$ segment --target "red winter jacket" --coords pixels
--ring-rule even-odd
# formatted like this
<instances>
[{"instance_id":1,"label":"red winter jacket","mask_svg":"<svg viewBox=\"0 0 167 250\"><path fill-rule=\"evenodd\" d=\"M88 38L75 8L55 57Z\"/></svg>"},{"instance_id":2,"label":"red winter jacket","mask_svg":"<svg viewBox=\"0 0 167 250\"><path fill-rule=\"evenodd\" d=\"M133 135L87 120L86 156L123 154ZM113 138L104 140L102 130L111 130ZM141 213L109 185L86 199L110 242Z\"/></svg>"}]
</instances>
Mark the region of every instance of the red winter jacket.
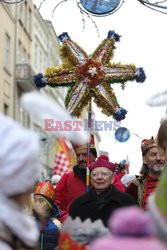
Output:
<instances>
[{"instance_id":1,"label":"red winter jacket","mask_svg":"<svg viewBox=\"0 0 167 250\"><path fill-rule=\"evenodd\" d=\"M62 222L67 218L69 211L70 206L75 199L82 195L86 192L86 186L82 179L80 179L74 172L70 172L65 174L64 174L58 183L55 190L56 194L56 198L55 202L58 207L60 208L62 217L61 218L61 222ZM114 178L113 185L120 191L124 192L126 190L125 189L119 178L116 174L114 174Z\"/></svg>"}]
</instances>

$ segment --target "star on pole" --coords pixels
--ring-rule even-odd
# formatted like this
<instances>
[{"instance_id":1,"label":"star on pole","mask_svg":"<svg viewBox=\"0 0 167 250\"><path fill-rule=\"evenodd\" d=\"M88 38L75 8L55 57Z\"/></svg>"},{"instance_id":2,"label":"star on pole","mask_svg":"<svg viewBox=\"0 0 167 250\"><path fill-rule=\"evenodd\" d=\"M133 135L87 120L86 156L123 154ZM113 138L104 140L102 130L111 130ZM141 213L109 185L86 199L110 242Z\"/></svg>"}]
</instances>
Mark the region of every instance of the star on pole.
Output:
<instances>
[{"instance_id":1,"label":"star on pole","mask_svg":"<svg viewBox=\"0 0 167 250\"><path fill-rule=\"evenodd\" d=\"M92 55L88 56L84 50L73 41L72 41L67 33L63 33L58 37L63 44L64 55L62 56L66 63L59 67L52 67L47 69L45 75L39 74L34 77L37 87L43 87L47 85L54 87L70 87L65 101L66 107L70 113L78 117L80 116L84 107L93 99L99 108L101 108L103 113L109 116L112 115L117 120L124 119L127 111L119 106L114 92L110 84L119 83L123 86L127 80L135 80L138 82L144 82L146 77L143 68L136 68L135 65L123 65L119 63L110 63L115 47L115 42L120 41L120 36L113 31L109 31L108 36L97 48Z\"/></svg>"}]
</instances>

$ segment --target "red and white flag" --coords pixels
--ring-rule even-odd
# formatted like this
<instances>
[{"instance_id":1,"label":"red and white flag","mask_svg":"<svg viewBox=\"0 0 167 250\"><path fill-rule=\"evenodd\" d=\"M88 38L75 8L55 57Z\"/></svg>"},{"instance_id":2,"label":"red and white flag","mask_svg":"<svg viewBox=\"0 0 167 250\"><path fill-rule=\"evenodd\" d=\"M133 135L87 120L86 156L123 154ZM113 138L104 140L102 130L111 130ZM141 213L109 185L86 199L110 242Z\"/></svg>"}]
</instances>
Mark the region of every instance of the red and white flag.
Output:
<instances>
[{"instance_id":1,"label":"red and white flag","mask_svg":"<svg viewBox=\"0 0 167 250\"><path fill-rule=\"evenodd\" d=\"M56 140L56 144L55 153L54 166L53 175L58 175L62 176L65 172L68 172L71 166L71 163L70 150L65 141L63 138L60 138Z\"/></svg>"}]
</instances>

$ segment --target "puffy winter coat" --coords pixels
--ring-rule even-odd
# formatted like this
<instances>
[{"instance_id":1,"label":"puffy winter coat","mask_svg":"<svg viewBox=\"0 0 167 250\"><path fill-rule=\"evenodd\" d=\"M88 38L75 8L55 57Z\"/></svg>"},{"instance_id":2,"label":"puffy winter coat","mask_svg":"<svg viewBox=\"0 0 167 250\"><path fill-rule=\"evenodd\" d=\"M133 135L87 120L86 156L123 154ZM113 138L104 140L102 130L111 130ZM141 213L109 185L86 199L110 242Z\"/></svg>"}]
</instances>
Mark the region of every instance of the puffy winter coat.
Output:
<instances>
[{"instance_id":1,"label":"puffy winter coat","mask_svg":"<svg viewBox=\"0 0 167 250\"><path fill-rule=\"evenodd\" d=\"M40 250L54 250L56 247L58 243L59 231L58 227L50 218L41 230L39 242L40 242ZM38 220L37 222L39 229L41 226Z\"/></svg>"}]
</instances>

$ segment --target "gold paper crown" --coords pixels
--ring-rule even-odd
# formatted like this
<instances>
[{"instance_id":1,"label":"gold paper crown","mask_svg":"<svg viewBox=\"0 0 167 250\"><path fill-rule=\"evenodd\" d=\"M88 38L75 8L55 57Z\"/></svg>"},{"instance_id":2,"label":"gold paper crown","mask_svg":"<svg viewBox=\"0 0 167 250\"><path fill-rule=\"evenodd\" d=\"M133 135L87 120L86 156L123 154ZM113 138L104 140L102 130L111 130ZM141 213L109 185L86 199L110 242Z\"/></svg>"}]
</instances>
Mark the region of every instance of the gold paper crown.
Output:
<instances>
[{"instance_id":1,"label":"gold paper crown","mask_svg":"<svg viewBox=\"0 0 167 250\"><path fill-rule=\"evenodd\" d=\"M142 154L145 155L146 153L150 148L157 147L157 143L153 136L149 139L144 139L141 144L141 146Z\"/></svg>"},{"instance_id":2,"label":"gold paper crown","mask_svg":"<svg viewBox=\"0 0 167 250\"><path fill-rule=\"evenodd\" d=\"M53 201L55 200L56 196L56 194L54 190L54 186L48 181L44 181L42 182L38 182L36 186L34 194L37 195L37 194L39 195L43 195L49 198Z\"/></svg>"}]
</instances>

